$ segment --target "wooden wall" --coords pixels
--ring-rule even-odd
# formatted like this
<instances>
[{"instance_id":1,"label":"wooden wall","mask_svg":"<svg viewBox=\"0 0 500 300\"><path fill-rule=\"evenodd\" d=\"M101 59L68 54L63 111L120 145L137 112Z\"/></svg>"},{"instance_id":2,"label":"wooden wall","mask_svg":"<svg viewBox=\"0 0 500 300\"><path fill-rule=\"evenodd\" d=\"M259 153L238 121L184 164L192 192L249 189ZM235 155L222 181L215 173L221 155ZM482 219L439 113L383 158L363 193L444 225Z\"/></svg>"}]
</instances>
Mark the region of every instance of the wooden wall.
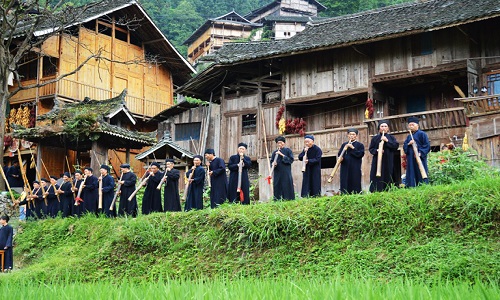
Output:
<instances>
[{"instance_id":1,"label":"wooden wall","mask_svg":"<svg viewBox=\"0 0 500 300\"><path fill-rule=\"evenodd\" d=\"M444 30L434 31L431 34L433 52L429 54L423 54L417 53L416 49L412 49L412 44L414 45L421 35L417 35L378 42L373 44L374 62L374 76L378 75L408 71L425 68L435 67L439 65L452 63L458 60L470 57L470 43L469 39L465 37L463 33L454 28Z\"/></svg>"},{"instance_id":2,"label":"wooden wall","mask_svg":"<svg viewBox=\"0 0 500 300\"><path fill-rule=\"evenodd\" d=\"M294 9L295 10L299 10L307 13L311 16L316 16L317 14L317 6L312 3L312 1L302 0L282 0L280 6L284 8ZM299 14L292 12L280 11L280 15L286 15L295 16Z\"/></svg>"},{"instance_id":3,"label":"wooden wall","mask_svg":"<svg viewBox=\"0 0 500 300\"><path fill-rule=\"evenodd\" d=\"M327 92L339 92L368 87L368 59L360 54L349 48L347 49L324 51L317 55L300 55L291 57L286 59L283 64L285 67L283 78L285 82L285 91L284 98L289 99L315 95Z\"/></svg>"}]
</instances>

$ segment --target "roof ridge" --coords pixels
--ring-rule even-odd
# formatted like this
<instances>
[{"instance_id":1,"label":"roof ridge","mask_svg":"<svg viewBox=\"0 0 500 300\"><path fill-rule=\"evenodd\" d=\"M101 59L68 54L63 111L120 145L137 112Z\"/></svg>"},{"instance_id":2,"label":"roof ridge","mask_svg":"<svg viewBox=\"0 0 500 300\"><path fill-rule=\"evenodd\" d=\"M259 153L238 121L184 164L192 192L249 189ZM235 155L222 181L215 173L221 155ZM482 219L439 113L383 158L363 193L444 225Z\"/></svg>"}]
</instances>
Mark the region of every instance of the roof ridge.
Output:
<instances>
[{"instance_id":1,"label":"roof ridge","mask_svg":"<svg viewBox=\"0 0 500 300\"><path fill-rule=\"evenodd\" d=\"M311 24L308 26L317 26L334 22L340 20L353 19L366 16L380 13L388 11L394 11L405 8L415 6L427 4L433 2L444 1L442 0L414 0L413 2L409 2L401 3L383 7L373 9L359 12L351 14L338 16L330 18L326 20Z\"/></svg>"}]
</instances>

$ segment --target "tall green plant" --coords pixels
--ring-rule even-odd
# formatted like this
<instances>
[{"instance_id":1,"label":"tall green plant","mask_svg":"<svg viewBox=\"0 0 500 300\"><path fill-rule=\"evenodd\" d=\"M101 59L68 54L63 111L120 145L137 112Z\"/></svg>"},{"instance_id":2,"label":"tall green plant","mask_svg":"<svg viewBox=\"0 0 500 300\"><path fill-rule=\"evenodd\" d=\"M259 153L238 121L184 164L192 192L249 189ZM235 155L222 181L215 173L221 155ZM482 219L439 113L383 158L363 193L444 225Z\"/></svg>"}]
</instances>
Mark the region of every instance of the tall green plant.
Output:
<instances>
[{"instance_id":1,"label":"tall green plant","mask_svg":"<svg viewBox=\"0 0 500 300\"><path fill-rule=\"evenodd\" d=\"M456 182L479 177L491 175L492 176L498 175L499 171L490 166L475 153L458 149L454 149L456 150L433 153L429 154L428 161L429 175L430 183L435 185L446 184L450 184Z\"/></svg>"}]
</instances>

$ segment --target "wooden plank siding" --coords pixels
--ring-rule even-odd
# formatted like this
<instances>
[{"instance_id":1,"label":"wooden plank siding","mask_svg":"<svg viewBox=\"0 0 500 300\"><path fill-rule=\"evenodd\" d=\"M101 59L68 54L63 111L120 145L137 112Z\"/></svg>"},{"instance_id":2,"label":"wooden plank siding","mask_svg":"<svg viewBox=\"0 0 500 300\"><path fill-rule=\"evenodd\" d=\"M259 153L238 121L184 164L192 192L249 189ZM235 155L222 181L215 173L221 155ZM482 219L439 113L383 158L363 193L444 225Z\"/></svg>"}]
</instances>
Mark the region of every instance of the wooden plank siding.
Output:
<instances>
[{"instance_id":1,"label":"wooden plank siding","mask_svg":"<svg viewBox=\"0 0 500 300\"><path fill-rule=\"evenodd\" d=\"M36 89L22 90L11 98L12 104L35 100L40 98L57 96L68 101L80 101L87 97L98 100L111 98L119 94L126 88L128 92L126 100L128 108L135 116L151 117L173 104L173 82L171 72L162 65L153 62L146 64L143 48L85 28L81 26L78 36L63 35L62 38L56 37L50 38L42 47L42 53L59 58L58 75L72 72L90 56L102 51L100 55L108 60L99 60L91 59L77 72L58 82ZM26 85L36 83L36 80L28 80L22 83ZM54 76L43 78L40 71L41 82L54 78Z\"/></svg>"},{"instance_id":2,"label":"wooden plank siding","mask_svg":"<svg viewBox=\"0 0 500 300\"><path fill-rule=\"evenodd\" d=\"M343 49L339 50L330 50L323 54L314 56L308 55L303 55L287 59L285 63L286 71L283 78L286 86L285 93L285 98L290 99L307 96L311 96L325 92L339 92L368 87L368 59L364 56L351 49Z\"/></svg>"}]
</instances>

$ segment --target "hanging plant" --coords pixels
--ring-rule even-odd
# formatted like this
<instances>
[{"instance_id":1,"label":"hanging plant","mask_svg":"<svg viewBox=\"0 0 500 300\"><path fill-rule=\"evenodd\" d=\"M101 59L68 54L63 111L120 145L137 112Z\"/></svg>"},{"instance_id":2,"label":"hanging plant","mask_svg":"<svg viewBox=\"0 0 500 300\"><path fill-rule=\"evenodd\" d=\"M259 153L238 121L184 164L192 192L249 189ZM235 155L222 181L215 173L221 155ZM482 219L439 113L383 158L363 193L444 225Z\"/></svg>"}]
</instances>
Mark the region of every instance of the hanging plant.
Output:
<instances>
[{"instance_id":1,"label":"hanging plant","mask_svg":"<svg viewBox=\"0 0 500 300\"><path fill-rule=\"evenodd\" d=\"M287 119L285 124L286 128L285 133L290 134L299 134L304 137L306 130L306 122L301 118L296 118L294 119Z\"/></svg>"},{"instance_id":2,"label":"hanging plant","mask_svg":"<svg viewBox=\"0 0 500 300\"><path fill-rule=\"evenodd\" d=\"M374 113L373 100L370 98L368 98L365 105L366 108L365 113L365 119L370 119L372 118Z\"/></svg>"},{"instance_id":3,"label":"hanging plant","mask_svg":"<svg viewBox=\"0 0 500 300\"><path fill-rule=\"evenodd\" d=\"M285 111L285 106L283 105L281 105L277 112L275 125L277 129L280 129L280 121L285 118L283 118L283 115Z\"/></svg>"},{"instance_id":4,"label":"hanging plant","mask_svg":"<svg viewBox=\"0 0 500 300\"><path fill-rule=\"evenodd\" d=\"M276 115L275 125L278 130L280 134L299 134L304 137L306 130L306 122L302 118L288 119L284 119L285 106L281 105Z\"/></svg>"},{"instance_id":5,"label":"hanging plant","mask_svg":"<svg viewBox=\"0 0 500 300\"><path fill-rule=\"evenodd\" d=\"M401 166L404 167L402 168L406 170L407 164L407 158L406 154L402 154L404 155L401 155Z\"/></svg>"}]
</instances>

